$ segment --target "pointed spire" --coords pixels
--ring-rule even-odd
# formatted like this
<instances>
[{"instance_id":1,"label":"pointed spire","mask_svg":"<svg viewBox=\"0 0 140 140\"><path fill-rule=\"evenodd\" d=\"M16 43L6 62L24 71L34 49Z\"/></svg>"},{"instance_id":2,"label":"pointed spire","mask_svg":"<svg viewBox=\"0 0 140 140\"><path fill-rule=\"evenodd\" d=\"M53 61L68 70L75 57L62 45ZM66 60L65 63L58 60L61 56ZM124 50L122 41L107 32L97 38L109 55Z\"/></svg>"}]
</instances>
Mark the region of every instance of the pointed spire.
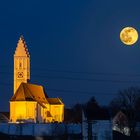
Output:
<instances>
[{"instance_id":1,"label":"pointed spire","mask_svg":"<svg viewBox=\"0 0 140 140\"><path fill-rule=\"evenodd\" d=\"M30 57L26 44L25 40L24 39L23 35L21 35L17 44L17 46L14 56L25 56Z\"/></svg>"},{"instance_id":2,"label":"pointed spire","mask_svg":"<svg viewBox=\"0 0 140 140\"><path fill-rule=\"evenodd\" d=\"M24 40L24 38L22 34L20 37L21 40Z\"/></svg>"}]
</instances>

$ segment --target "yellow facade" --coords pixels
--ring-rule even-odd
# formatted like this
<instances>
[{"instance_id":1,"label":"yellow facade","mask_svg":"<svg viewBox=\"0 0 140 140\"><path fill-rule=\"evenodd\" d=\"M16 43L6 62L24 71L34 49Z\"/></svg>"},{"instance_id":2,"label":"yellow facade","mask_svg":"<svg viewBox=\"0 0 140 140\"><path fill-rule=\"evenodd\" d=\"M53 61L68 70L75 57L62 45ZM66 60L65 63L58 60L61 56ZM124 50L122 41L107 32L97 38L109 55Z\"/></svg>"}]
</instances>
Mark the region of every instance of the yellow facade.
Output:
<instances>
[{"instance_id":1,"label":"yellow facade","mask_svg":"<svg viewBox=\"0 0 140 140\"><path fill-rule=\"evenodd\" d=\"M64 118L64 104L56 105L46 104L46 106L45 104L46 108L42 108L41 113L41 117L42 115L43 122L47 123L56 122L63 122Z\"/></svg>"},{"instance_id":2,"label":"yellow facade","mask_svg":"<svg viewBox=\"0 0 140 140\"><path fill-rule=\"evenodd\" d=\"M14 123L19 122L26 122L43 123L59 122L63 122L64 118L64 105L51 105L47 103L45 106L47 107L43 107L35 101L11 101L10 104L10 122Z\"/></svg>"},{"instance_id":3,"label":"yellow facade","mask_svg":"<svg viewBox=\"0 0 140 140\"><path fill-rule=\"evenodd\" d=\"M30 78L30 56L25 42L22 36L21 38L20 36L14 56L14 94L11 99L10 102L10 122L14 123L19 122L25 122L44 123L59 122L63 122L64 118L64 105L60 99L58 98L49 98L45 96L44 90L42 86L33 84L29 84L28 81Z\"/></svg>"},{"instance_id":4,"label":"yellow facade","mask_svg":"<svg viewBox=\"0 0 140 140\"><path fill-rule=\"evenodd\" d=\"M63 122L64 118L64 105L63 104L61 105L50 105L50 112L52 116L52 122Z\"/></svg>"},{"instance_id":5,"label":"yellow facade","mask_svg":"<svg viewBox=\"0 0 140 140\"><path fill-rule=\"evenodd\" d=\"M36 111L36 107L37 103L35 101L31 102L25 101L16 101L14 102L10 102L10 121L14 123L22 121L25 121L36 122L36 113L37 115Z\"/></svg>"},{"instance_id":6,"label":"yellow facade","mask_svg":"<svg viewBox=\"0 0 140 140\"><path fill-rule=\"evenodd\" d=\"M14 94L22 82L27 83L30 78L30 56L25 42L22 36L21 36L18 42L16 50L14 56Z\"/></svg>"}]
</instances>

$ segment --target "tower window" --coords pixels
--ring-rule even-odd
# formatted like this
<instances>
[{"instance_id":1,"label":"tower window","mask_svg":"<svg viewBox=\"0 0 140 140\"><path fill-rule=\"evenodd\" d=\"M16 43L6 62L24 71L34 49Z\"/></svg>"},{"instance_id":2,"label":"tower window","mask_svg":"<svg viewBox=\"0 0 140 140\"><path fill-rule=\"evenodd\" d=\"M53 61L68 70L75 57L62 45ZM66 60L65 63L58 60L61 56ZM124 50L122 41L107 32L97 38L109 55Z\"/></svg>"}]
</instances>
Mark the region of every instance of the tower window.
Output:
<instances>
[{"instance_id":1,"label":"tower window","mask_svg":"<svg viewBox=\"0 0 140 140\"><path fill-rule=\"evenodd\" d=\"M20 61L19 66L19 68L22 68L22 63Z\"/></svg>"}]
</instances>

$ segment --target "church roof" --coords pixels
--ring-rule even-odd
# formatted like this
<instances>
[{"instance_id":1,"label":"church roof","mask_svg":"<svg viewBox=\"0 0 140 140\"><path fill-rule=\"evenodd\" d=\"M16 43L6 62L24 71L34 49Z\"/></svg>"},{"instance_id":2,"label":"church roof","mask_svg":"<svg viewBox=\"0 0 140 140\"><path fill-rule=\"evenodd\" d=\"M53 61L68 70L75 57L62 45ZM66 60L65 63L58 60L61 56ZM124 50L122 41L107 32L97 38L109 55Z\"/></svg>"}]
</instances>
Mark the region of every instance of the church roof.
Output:
<instances>
[{"instance_id":1,"label":"church roof","mask_svg":"<svg viewBox=\"0 0 140 140\"><path fill-rule=\"evenodd\" d=\"M21 36L17 44L17 46L14 56L23 56L30 57L26 44L25 40L24 40L23 36Z\"/></svg>"},{"instance_id":2,"label":"church roof","mask_svg":"<svg viewBox=\"0 0 140 140\"><path fill-rule=\"evenodd\" d=\"M47 98L48 103L54 105L58 105L63 104L61 100L58 98Z\"/></svg>"},{"instance_id":3,"label":"church roof","mask_svg":"<svg viewBox=\"0 0 140 140\"><path fill-rule=\"evenodd\" d=\"M49 102L46 100L46 98L43 87L39 85L32 84L26 83L21 83L21 84L14 95L13 96L10 101L36 101L41 105L44 107L46 107L42 104L47 103Z\"/></svg>"},{"instance_id":4,"label":"church roof","mask_svg":"<svg viewBox=\"0 0 140 140\"><path fill-rule=\"evenodd\" d=\"M119 111L113 119L113 125L117 124L121 124L123 126L128 126L128 119L126 115L121 111Z\"/></svg>"}]
</instances>

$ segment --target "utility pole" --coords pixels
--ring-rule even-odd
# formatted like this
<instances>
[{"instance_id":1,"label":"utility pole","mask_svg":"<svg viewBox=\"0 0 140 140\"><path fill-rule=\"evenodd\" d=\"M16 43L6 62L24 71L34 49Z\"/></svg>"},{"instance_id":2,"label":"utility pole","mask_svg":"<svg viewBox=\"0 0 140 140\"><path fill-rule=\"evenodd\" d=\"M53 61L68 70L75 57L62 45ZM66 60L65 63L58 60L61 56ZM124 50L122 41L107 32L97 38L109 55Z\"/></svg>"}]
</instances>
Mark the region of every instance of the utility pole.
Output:
<instances>
[{"instance_id":1,"label":"utility pole","mask_svg":"<svg viewBox=\"0 0 140 140\"><path fill-rule=\"evenodd\" d=\"M82 109L82 129L81 127L82 131L82 140L88 140L88 129L87 120L84 114L84 111Z\"/></svg>"},{"instance_id":2,"label":"utility pole","mask_svg":"<svg viewBox=\"0 0 140 140\"><path fill-rule=\"evenodd\" d=\"M92 140L92 121L90 120L86 121L88 122L88 140Z\"/></svg>"}]
</instances>

